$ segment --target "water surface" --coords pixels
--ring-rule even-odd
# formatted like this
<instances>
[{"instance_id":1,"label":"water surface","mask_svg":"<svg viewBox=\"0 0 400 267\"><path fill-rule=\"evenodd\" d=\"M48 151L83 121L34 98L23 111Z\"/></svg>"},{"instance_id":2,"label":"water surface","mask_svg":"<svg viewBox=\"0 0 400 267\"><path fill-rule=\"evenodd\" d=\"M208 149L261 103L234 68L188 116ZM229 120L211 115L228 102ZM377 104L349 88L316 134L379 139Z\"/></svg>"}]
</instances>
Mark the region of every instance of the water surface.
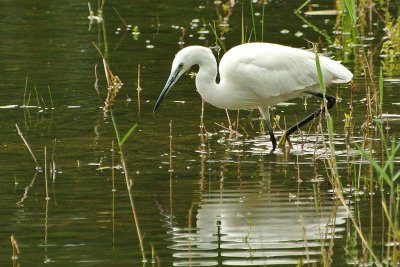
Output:
<instances>
[{"instance_id":1,"label":"water surface","mask_svg":"<svg viewBox=\"0 0 400 267\"><path fill-rule=\"evenodd\" d=\"M307 40L318 42L324 50L355 73L355 90L346 85L330 88L330 92L341 99L332 111L338 167L345 192L346 207L338 200L332 187L330 169L325 160L328 156L326 124L322 118L323 134L317 129L318 121L292 137L292 150L270 154L271 144L260 126L259 114L255 111L241 111L239 116L240 136L230 136L225 112L205 104L204 128L200 128L201 100L194 87L194 80L188 76L179 81L160 108L160 112L153 116L152 108L168 76L173 55L183 46L192 44L215 46L215 39L209 24L219 20L214 1L130 1L106 2L101 23L88 20L88 3L79 1L60 2L24 1L1 2L0 32L3 37L0 47L1 80L0 101L0 175L2 183L0 190L0 265L41 266L45 263L60 266L137 266L143 263L111 119L110 112L103 109L107 91L102 59L94 44L99 47L114 74L122 80L123 86L114 101L113 113L121 133L125 133L133 124L139 125L123 147L132 184L133 199L142 234L147 261L143 266L238 266L295 265L300 262L321 264L326 256L333 266L343 266L366 261L360 239L349 216L355 216L377 255L385 257L387 249L394 246L386 242L387 226L380 203L380 194L367 176L374 172L366 161L362 161L353 143L361 143L365 135L366 87L376 84L379 67L384 66L385 92L383 108L387 119L387 136L398 140L400 96L398 92L400 72L398 61L388 62L377 54L369 58L375 81L365 79L365 64L358 57L355 46L346 45L342 50L336 41L346 35L334 34L340 16L326 15L306 17L306 22L293 13L302 1L272 1L265 6L264 38L260 36L262 5L254 5L259 40L308 48ZM280 126L290 125L320 106L319 99L307 99L307 107L301 98L276 107L271 113L281 116ZM242 34L241 1L233 9L223 34L225 47L229 48L240 43ZM250 38L251 25L250 6L244 3L246 37ZM15 124L19 126L39 164L38 168L17 132ZM378 49L383 34L380 29L366 45ZM21 250L16 260L12 260L11 234L15 237ZM337 9L332 1L305 8L323 10ZM353 132L346 131L344 119L352 111ZM355 193L354 180L357 173L363 173L365 178ZM46 202L45 169L45 146L47 160L49 200ZM138 72L140 63L140 108L137 100ZM172 150L170 150L170 123L172 119ZM236 111L230 111L231 120L236 121ZM394 158L396 169L400 160L398 155ZM91 3L96 16L97 3ZM99 93L94 89L97 76Z\"/></svg>"}]
</instances>

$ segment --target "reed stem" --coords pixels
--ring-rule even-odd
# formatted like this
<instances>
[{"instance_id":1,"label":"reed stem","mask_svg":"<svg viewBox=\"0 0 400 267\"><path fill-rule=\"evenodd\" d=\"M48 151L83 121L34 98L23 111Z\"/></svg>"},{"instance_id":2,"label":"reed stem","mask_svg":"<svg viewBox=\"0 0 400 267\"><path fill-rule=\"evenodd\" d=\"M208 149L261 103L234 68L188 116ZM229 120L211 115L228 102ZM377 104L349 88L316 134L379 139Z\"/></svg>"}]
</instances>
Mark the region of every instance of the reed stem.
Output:
<instances>
[{"instance_id":1,"label":"reed stem","mask_svg":"<svg viewBox=\"0 0 400 267\"><path fill-rule=\"evenodd\" d=\"M18 128L18 124L15 124L19 137L20 136L24 143L31 155L33 159L36 164L36 168L40 167L39 166L38 162L37 162L36 158L33 153L33 152L28 143L24 137L19 127Z\"/></svg>"}]
</instances>

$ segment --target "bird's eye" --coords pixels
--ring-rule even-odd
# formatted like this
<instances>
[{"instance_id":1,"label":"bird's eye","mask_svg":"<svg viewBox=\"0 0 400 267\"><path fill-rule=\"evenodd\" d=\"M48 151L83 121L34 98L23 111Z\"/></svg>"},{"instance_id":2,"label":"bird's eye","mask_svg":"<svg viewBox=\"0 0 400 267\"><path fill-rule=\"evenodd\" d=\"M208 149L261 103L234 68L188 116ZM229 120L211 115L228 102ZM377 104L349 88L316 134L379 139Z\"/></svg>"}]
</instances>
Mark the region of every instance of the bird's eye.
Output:
<instances>
[{"instance_id":1,"label":"bird's eye","mask_svg":"<svg viewBox=\"0 0 400 267\"><path fill-rule=\"evenodd\" d=\"M180 63L178 66L178 68L182 69L183 67L183 63Z\"/></svg>"}]
</instances>

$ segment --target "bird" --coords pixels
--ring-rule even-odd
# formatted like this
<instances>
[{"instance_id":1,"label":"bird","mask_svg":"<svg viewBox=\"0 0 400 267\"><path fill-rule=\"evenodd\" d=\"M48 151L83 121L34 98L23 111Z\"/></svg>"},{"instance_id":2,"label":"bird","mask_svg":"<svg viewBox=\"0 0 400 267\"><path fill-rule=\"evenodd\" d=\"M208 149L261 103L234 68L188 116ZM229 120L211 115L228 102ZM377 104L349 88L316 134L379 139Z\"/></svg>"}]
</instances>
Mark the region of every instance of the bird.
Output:
<instances>
[{"instance_id":1,"label":"bird","mask_svg":"<svg viewBox=\"0 0 400 267\"><path fill-rule=\"evenodd\" d=\"M335 104L336 100L334 96L324 94L320 87L316 63L316 54L309 50L271 43L245 43L232 48L225 53L218 64L216 59L211 49L203 46L188 46L182 49L176 54L172 64L171 71L166 83L159 96L153 109L154 114L163 100L180 77L191 67L197 64L199 68L195 80L197 91L206 102L218 108L231 110L248 109L259 109L261 115L265 122L272 144L272 152L277 148L277 142L273 130L269 111L271 106L299 97L308 96L315 96L321 98L326 98L326 107L330 110ZM326 85L338 83L347 83L353 80L353 73L339 62L322 55L318 56L321 71ZM321 107L316 111L286 130L282 135L278 147L285 147L286 142L290 142L289 136L302 126L315 118L325 111L325 107Z\"/></svg>"}]
</instances>

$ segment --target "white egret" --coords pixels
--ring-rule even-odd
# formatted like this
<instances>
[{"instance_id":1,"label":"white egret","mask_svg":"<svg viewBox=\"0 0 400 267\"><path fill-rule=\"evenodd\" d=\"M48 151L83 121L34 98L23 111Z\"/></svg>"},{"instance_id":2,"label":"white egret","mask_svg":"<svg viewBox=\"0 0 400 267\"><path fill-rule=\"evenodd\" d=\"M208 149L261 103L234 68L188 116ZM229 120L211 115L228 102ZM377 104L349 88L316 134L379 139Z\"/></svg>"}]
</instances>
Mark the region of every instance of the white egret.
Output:
<instances>
[{"instance_id":1,"label":"white egret","mask_svg":"<svg viewBox=\"0 0 400 267\"><path fill-rule=\"evenodd\" d=\"M155 105L153 112L157 110L160 104L177 80L193 65L199 65L199 70L196 77L196 84L197 90L203 99L210 104L219 108L236 110L258 108L266 124L274 150L277 145L270 118L269 107L282 102L301 96L315 96L323 98L323 94L320 88L315 60L315 56L313 52L291 47L276 44L264 43L248 43L231 48L222 58L218 68L216 60L211 50L201 46L191 46L184 48L177 53L173 61L170 75ZM346 68L338 62L321 55L319 59L322 72L326 84L335 83L346 83L352 80L353 74ZM284 146L288 136L324 111L322 107L290 128L282 135L279 145ZM334 96L325 95L328 109L334 106L336 100ZM215 82L219 71L219 83Z\"/></svg>"}]
</instances>

